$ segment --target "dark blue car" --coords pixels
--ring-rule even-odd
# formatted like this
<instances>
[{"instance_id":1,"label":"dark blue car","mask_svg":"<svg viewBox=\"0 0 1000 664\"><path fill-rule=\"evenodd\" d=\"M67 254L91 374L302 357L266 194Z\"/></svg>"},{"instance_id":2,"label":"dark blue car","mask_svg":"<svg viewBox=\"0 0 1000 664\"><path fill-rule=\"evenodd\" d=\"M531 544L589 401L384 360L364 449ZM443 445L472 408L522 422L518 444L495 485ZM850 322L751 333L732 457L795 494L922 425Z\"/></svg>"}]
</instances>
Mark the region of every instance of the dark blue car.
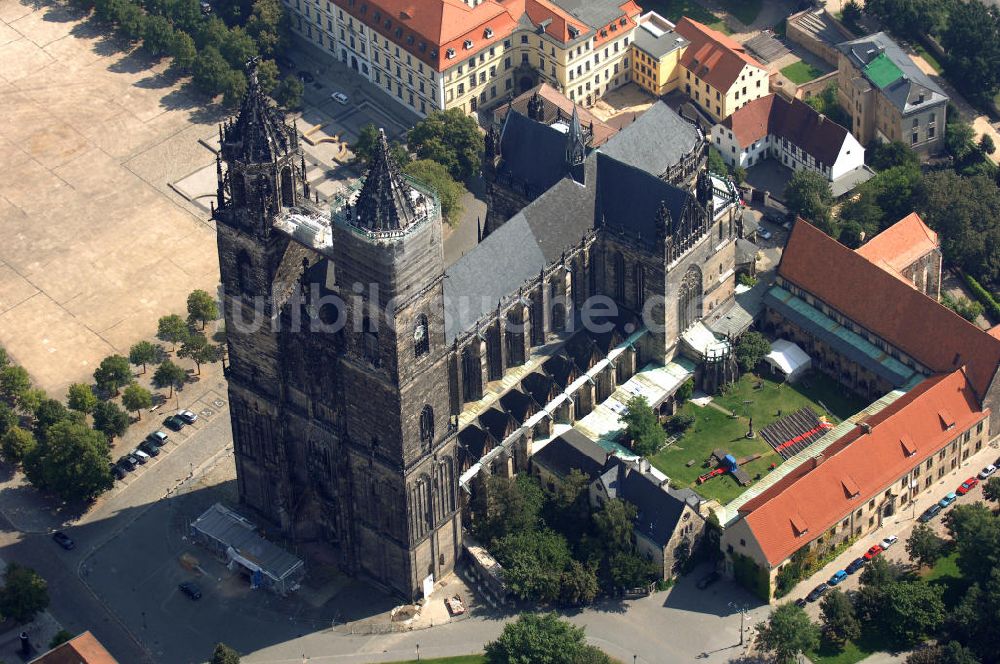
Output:
<instances>
[{"instance_id":1,"label":"dark blue car","mask_svg":"<svg viewBox=\"0 0 1000 664\"><path fill-rule=\"evenodd\" d=\"M867 561L862 557L858 557L849 564L845 569L848 574L852 574L858 571L863 568Z\"/></svg>"}]
</instances>

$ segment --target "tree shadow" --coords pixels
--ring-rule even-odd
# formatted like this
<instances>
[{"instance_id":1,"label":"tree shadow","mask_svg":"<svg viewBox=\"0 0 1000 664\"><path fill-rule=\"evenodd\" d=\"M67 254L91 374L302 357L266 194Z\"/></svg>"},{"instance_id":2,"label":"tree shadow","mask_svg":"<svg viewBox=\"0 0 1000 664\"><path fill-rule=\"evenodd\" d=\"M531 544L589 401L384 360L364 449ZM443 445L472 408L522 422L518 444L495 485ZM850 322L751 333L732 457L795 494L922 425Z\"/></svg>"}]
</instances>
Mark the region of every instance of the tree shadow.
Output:
<instances>
[{"instance_id":1,"label":"tree shadow","mask_svg":"<svg viewBox=\"0 0 1000 664\"><path fill-rule=\"evenodd\" d=\"M50 22L63 23L78 21L88 16L89 11L78 8L68 4L52 4L48 2L41 1L32 3L36 8L47 7L48 9L43 16L43 20Z\"/></svg>"},{"instance_id":2,"label":"tree shadow","mask_svg":"<svg viewBox=\"0 0 1000 664\"><path fill-rule=\"evenodd\" d=\"M122 39L122 43L126 46L121 50L128 51L128 55L111 64L107 70L116 73L139 73L150 69L162 59L158 56L154 56L130 43L126 40Z\"/></svg>"}]
</instances>

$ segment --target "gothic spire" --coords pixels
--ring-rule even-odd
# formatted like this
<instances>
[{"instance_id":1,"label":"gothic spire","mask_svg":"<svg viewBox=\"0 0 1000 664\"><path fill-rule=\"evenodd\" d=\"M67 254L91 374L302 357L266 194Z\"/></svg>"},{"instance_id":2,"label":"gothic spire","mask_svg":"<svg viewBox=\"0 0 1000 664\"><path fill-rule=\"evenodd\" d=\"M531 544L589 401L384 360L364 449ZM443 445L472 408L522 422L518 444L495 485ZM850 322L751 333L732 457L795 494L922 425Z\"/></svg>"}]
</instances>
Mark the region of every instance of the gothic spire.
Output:
<instances>
[{"instance_id":1,"label":"gothic spire","mask_svg":"<svg viewBox=\"0 0 1000 664\"><path fill-rule=\"evenodd\" d=\"M576 105L574 103L570 127L569 128L567 142L567 161L571 166L582 163L586 155L586 148L584 134L582 130Z\"/></svg>"},{"instance_id":2,"label":"gothic spire","mask_svg":"<svg viewBox=\"0 0 1000 664\"><path fill-rule=\"evenodd\" d=\"M377 232L405 230L416 218L416 210L412 196L413 190L400 175L398 166L391 154L384 130L380 129L377 144L373 153L366 177L356 203L356 214L353 223L364 229Z\"/></svg>"},{"instance_id":3,"label":"gothic spire","mask_svg":"<svg viewBox=\"0 0 1000 664\"><path fill-rule=\"evenodd\" d=\"M276 158L289 153L296 147L294 131L285 122L283 114L272 105L260 86L257 74L257 65L260 58L256 57L248 61L247 66L248 85L235 120L224 127L223 138L224 158L228 161L237 160L247 163L264 163L273 162Z\"/></svg>"}]
</instances>

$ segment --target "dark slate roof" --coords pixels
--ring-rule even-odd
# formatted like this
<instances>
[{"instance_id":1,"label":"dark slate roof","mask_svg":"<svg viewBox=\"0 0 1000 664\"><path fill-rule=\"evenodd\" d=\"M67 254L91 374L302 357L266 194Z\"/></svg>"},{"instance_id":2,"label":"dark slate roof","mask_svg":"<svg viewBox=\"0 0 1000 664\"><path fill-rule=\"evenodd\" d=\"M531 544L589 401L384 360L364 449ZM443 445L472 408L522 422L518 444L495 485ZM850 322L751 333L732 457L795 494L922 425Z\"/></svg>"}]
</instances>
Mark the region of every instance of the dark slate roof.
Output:
<instances>
[{"instance_id":1,"label":"dark slate roof","mask_svg":"<svg viewBox=\"0 0 1000 664\"><path fill-rule=\"evenodd\" d=\"M684 119L662 101L658 101L632 123L624 128L599 148L601 152L618 160L657 176L661 175L694 149L701 137L695 125Z\"/></svg>"},{"instance_id":2,"label":"dark slate roof","mask_svg":"<svg viewBox=\"0 0 1000 664\"><path fill-rule=\"evenodd\" d=\"M469 453L470 457L474 459L478 459L483 456L486 450L486 443L487 439L486 434L483 430L473 424L460 431L458 435L458 441Z\"/></svg>"},{"instance_id":3,"label":"dark slate roof","mask_svg":"<svg viewBox=\"0 0 1000 664\"><path fill-rule=\"evenodd\" d=\"M488 236L479 244L447 269L444 285L446 323L446 337L449 342L473 325L482 316L496 307L500 299L517 291L520 286L540 273L547 263L532 234L531 229L523 216L517 215Z\"/></svg>"},{"instance_id":4,"label":"dark slate roof","mask_svg":"<svg viewBox=\"0 0 1000 664\"><path fill-rule=\"evenodd\" d=\"M267 163L292 151L296 145L293 128L285 124L285 117L281 110L275 107L259 86L255 61L248 72L248 87L241 101L240 108L234 120L223 125L224 139L222 143L223 158L228 162L239 161L246 163Z\"/></svg>"},{"instance_id":5,"label":"dark slate roof","mask_svg":"<svg viewBox=\"0 0 1000 664\"><path fill-rule=\"evenodd\" d=\"M555 4L592 28L598 28L604 25L609 24L624 15L621 6L621 0L550 0Z\"/></svg>"},{"instance_id":6,"label":"dark slate roof","mask_svg":"<svg viewBox=\"0 0 1000 664\"><path fill-rule=\"evenodd\" d=\"M575 429L569 429L548 443L532 456L532 462L541 465L562 479L568 476L572 469L578 469L592 480L599 476L607 460L607 452L599 445Z\"/></svg>"},{"instance_id":7,"label":"dark slate roof","mask_svg":"<svg viewBox=\"0 0 1000 664\"><path fill-rule=\"evenodd\" d=\"M530 119L515 110L511 110L506 116L501 134L501 151L502 159L498 169L501 174L510 175L516 183L528 183L531 195L546 191L559 181L567 172L566 153L568 139L567 134L554 127Z\"/></svg>"},{"instance_id":8,"label":"dark slate roof","mask_svg":"<svg viewBox=\"0 0 1000 664\"><path fill-rule=\"evenodd\" d=\"M694 507L702 500L699 495L690 489L677 490L659 486L658 478L640 471L633 463L614 457L609 462L601 476L601 481L610 497L624 500L635 506L637 510L635 529L662 547L666 544L675 530L686 503Z\"/></svg>"},{"instance_id":9,"label":"dark slate roof","mask_svg":"<svg viewBox=\"0 0 1000 664\"><path fill-rule=\"evenodd\" d=\"M902 77L884 87L877 85L873 80L873 85L880 88L887 99L904 114L919 110L929 105L945 102L950 98L930 77L923 73L903 50L882 31L856 40L841 43L836 47L859 69L863 71L868 64L882 53L902 72ZM925 93L925 99L921 104L918 100L921 92Z\"/></svg>"},{"instance_id":10,"label":"dark slate roof","mask_svg":"<svg viewBox=\"0 0 1000 664\"><path fill-rule=\"evenodd\" d=\"M622 229L645 238L654 238L657 212L662 202L666 202L673 220L680 220L686 207L693 198L691 194L648 173L614 159L598 151L597 158L597 212L603 224L609 227Z\"/></svg>"},{"instance_id":11,"label":"dark slate roof","mask_svg":"<svg viewBox=\"0 0 1000 664\"><path fill-rule=\"evenodd\" d=\"M413 222L417 214L411 194L413 190L402 178L398 165L391 154L384 130L379 128L379 134L361 190L356 202L356 214L351 223L370 231L396 231L405 229Z\"/></svg>"},{"instance_id":12,"label":"dark slate roof","mask_svg":"<svg viewBox=\"0 0 1000 664\"><path fill-rule=\"evenodd\" d=\"M547 261L553 263L560 259L564 251L576 244L594 227L595 214L594 209L594 198L596 189L593 185L596 169L595 161L591 158L583 164L586 186L568 177L562 179L540 197L524 208L517 216L525 219L530 227L538 247Z\"/></svg>"}]
</instances>

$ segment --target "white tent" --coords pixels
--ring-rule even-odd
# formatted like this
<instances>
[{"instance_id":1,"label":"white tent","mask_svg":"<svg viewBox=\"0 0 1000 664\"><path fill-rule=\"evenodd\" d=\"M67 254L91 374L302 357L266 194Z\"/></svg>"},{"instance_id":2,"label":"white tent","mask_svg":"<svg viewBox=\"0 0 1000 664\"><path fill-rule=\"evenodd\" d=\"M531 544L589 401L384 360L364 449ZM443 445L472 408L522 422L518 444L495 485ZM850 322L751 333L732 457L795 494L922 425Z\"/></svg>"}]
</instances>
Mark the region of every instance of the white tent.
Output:
<instances>
[{"instance_id":1,"label":"white tent","mask_svg":"<svg viewBox=\"0 0 1000 664\"><path fill-rule=\"evenodd\" d=\"M771 343L771 352L764 358L772 368L784 375L787 381L792 382L796 380L811 367L811 358L797 345L784 339L779 339Z\"/></svg>"}]
</instances>

